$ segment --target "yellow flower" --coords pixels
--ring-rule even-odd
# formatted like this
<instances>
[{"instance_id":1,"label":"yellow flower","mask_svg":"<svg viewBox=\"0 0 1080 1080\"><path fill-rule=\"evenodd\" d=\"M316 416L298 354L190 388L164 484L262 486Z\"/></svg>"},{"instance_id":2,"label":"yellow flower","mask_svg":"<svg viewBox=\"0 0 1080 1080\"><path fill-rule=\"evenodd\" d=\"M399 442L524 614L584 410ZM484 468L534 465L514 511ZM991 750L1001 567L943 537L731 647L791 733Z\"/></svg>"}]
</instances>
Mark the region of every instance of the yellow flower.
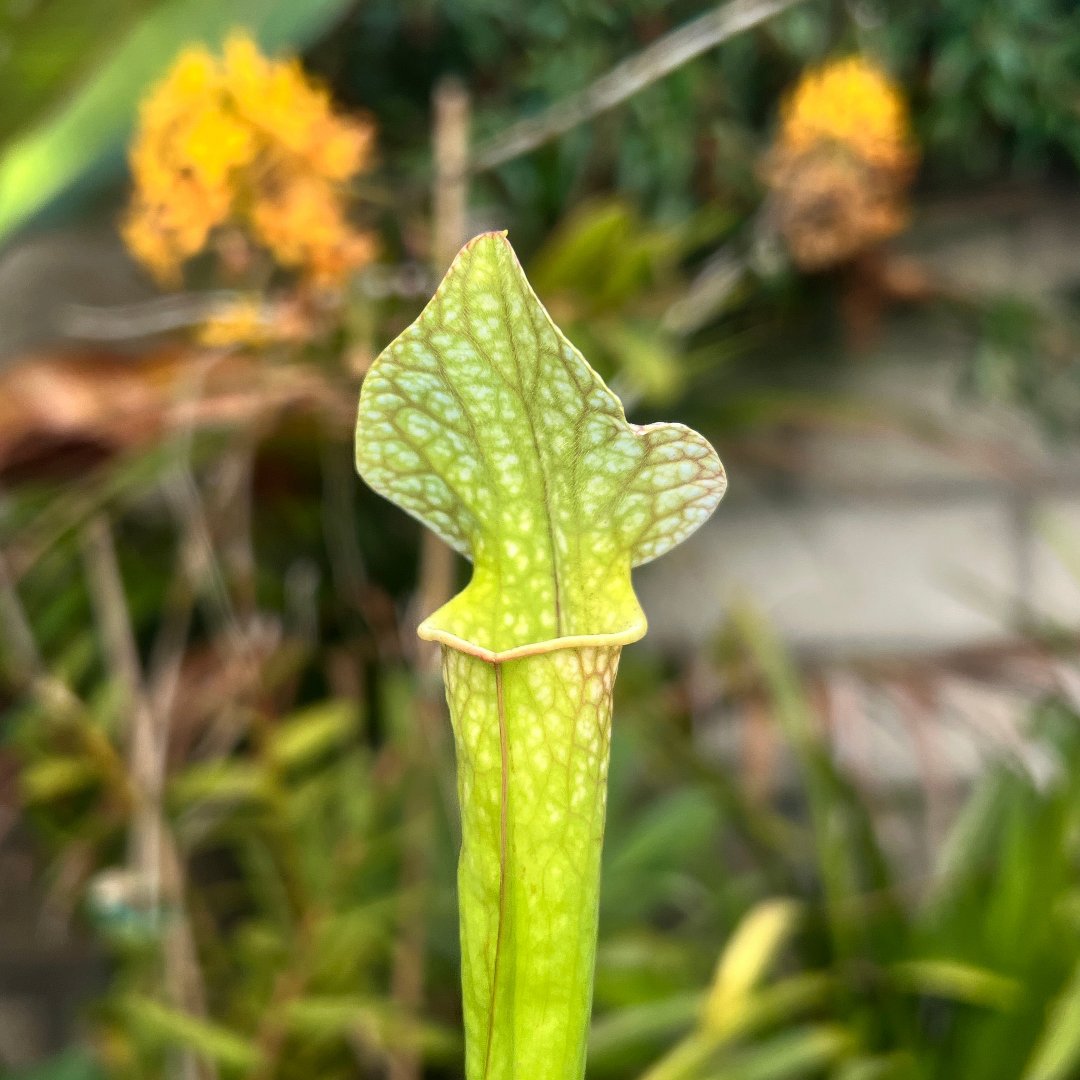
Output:
<instances>
[{"instance_id":1,"label":"yellow flower","mask_svg":"<svg viewBox=\"0 0 1080 1080\"><path fill-rule=\"evenodd\" d=\"M348 220L349 191L345 183L369 163L374 132L369 122L344 118L334 113L327 91L310 81L296 61L272 61L263 56L249 37L234 34L228 41L220 61L200 45L186 50L141 105L138 131L129 155L135 191L122 231L131 252L162 280L176 282L183 263L206 247L216 229L233 226L259 240L280 263L319 283L332 284L375 256L372 238L356 230Z\"/></svg>"},{"instance_id":2,"label":"yellow flower","mask_svg":"<svg viewBox=\"0 0 1080 1080\"><path fill-rule=\"evenodd\" d=\"M772 192L771 213L795 263L805 269L818 269L839 264L902 230L908 218L907 193L917 158L906 106L898 90L884 74L860 57L849 57L805 74L783 107L781 126L775 142L764 160L764 177Z\"/></svg>"},{"instance_id":3,"label":"yellow flower","mask_svg":"<svg viewBox=\"0 0 1080 1080\"><path fill-rule=\"evenodd\" d=\"M297 61L271 63L262 57L249 39L234 36L226 45L223 68L238 114L255 127L270 133L282 149L307 162L313 172L332 180L344 180L358 172L369 160L373 132L370 125L348 120L334 114L327 91L309 81Z\"/></svg>"},{"instance_id":4,"label":"yellow flower","mask_svg":"<svg viewBox=\"0 0 1080 1080\"><path fill-rule=\"evenodd\" d=\"M171 87L167 97L156 99L162 103L171 100L175 102L189 101L215 89L217 78L216 64L210 52L199 45L188 49L181 53L170 74Z\"/></svg>"},{"instance_id":5,"label":"yellow flower","mask_svg":"<svg viewBox=\"0 0 1080 1080\"><path fill-rule=\"evenodd\" d=\"M825 65L804 75L784 106L779 144L788 153L800 153L831 141L839 144L868 163L886 169L908 168L914 159L907 107L899 91L886 75L859 56L851 56Z\"/></svg>"},{"instance_id":6,"label":"yellow flower","mask_svg":"<svg viewBox=\"0 0 1080 1080\"><path fill-rule=\"evenodd\" d=\"M355 125L348 127L323 125L322 137L308 150L308 158L315 172L331 180L344 181L356 173L370 159L373 136L372 128Z\"/></svg>"},{"instance_id":7,"label":"yellow flower","mask_svg":"<svg viewBox=\"0 0 1080 1080\"><path fill-rule=\"evenodd\" d=\"M171 281L175 279L176 256L172 239L165 230L155 226L148 214L131 215L122 225L122 237L130 252L158 278L165 281Z\"/></svg>"},{"instance_id":8,"label":"yellow flower","mask_svg":"<svg viewBox=\"0 0 1080 1080\"><path fill-rule=\"evenodd\" d=\"M278 192L259 201L252 209L252 224L256 235L283 266L305 268L317 284L331 284L341 279L350 268L368 262L374 254L370 237L350 231L345 223L341 209L326 181L312 177L297 177Z\"/></svg>"},{"instance_id":9,"label":"yellow flower","mask_svg":"<svg viewBox=\"0 0 1080 1080\"><path fill-rule=\"evenodd\" d=\"M215 105L210 105L188 118L184 124L176 151L182 161L187 163L192 174L200 182L211 188L216 188L227 184L235 169L243 168L251 163L258 149L254 134L249 127Z\"/></svg>"}]
</instances>

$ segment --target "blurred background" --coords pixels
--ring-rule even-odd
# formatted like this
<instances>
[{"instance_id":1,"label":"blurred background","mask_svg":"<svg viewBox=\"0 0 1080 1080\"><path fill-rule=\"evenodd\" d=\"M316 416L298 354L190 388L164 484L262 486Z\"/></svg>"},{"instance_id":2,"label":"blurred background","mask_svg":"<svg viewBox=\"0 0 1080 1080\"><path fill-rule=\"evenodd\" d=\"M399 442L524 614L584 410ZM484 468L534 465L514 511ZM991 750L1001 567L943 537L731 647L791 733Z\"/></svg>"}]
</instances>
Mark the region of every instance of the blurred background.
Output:
<instances>
[{"instance_id":1,"label":"blurred background","mask_svg":"<svg viewBox=\"0 0 1080 1080\"><path fill-rule=\"evenodd\" d=\"M1080 14L1072 0L534 0L526 6L487 0L4 0L0 5L0 997L0 1075L19 1080L419 1080L462 1076L454 872L457 842L452 746L438 677L412 629L468 572L354 476L351 427L365 367L420 310L460 243L482 229L505 228L551 314L623 398L633 421L683 420L719 447L732 487L711 523L637 579L652 632L624 653L616 710L590 1074L596 1080L1070 1080L1080 1073Z\"/></svg>"}]
</instances>

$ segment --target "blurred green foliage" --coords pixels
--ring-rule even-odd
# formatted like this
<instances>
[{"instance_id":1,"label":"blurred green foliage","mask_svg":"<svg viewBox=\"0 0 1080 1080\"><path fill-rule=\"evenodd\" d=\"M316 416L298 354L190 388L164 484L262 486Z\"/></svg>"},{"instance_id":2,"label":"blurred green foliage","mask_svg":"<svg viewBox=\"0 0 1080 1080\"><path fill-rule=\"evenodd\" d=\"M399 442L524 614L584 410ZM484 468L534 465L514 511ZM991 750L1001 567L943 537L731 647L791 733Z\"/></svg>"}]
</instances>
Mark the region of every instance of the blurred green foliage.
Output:
<instances>
[{"instance_id":1,"label":"blurred green foliage","mask_svg":"<svg viewBox=\"0 0 1080 1080\"><path fill-rule=\"evenodd\" d=\"M88 1054L75 1051L64 1053L40 1065L7 1074L9 1080L103 1080L103 1075L97 1062Z\"/></svg>"},{"instance_id":2,"label":"blurred green foliage","mask_svg":"<svg viewBox=\"0 0 1080 1080\"><path fill-rule=\"evenodd\" d=\"M544 150L501 167L484 184L485 193L514 223L520 247L537 243L571 203L597 189L614 188L662 220L674 220L710 200L744 212L756 201L755 160L779 99L807 65L856 48L880 59L912 96L929 178L954 188L993 176L1020 175L1080 160L1080 131L1075 106L1080 45L1080 14L1069 0L937 0L913 5L896 0L807 0L790 11L715 49L634 97L626 106L570 133ZM479 140L583 87L623 58L705 10L699 2L642 0L616 6L585 0L540 0L524 11L488 0L369 1L350 10L339 0L303 5L214 5L201 0L139 0L111 6L105 27L94 4L52 0L23 14L23 4L10 5L0 26L6 81L16 89L0 107L0 178L21 173L32 152L66 164L60 176L33 174L44 186L36 205L62 191L128 131L139 92L182 43L195 39L217 40L231 25L247 25L271 48L305 43L329 26L334 28L310 49L313 68L330 79L344 103L371 110L379 121L388 169L423 175L431 89L442 74L465 74L477 99ZM7 228L26 212L8 193L4 221Z\"/></svg>"},{"instance_id":3,"label":"blurred green foliage","mask_svg":"<svg viewBox=\"0 0 1080 1080\"><path fill-rule=\"evenodd\" d=\"M1028 737L1049 766L1037 777L1004 760L977 783L926 881L883 851L876 834L883 804L867 800L835 763L795 668L758 616L738 610L710 661L731 685L757 684L796 768L797 784L782 805L760 800L725 763L701 755L682 706L684 671L629 650L618 692L590 1076L663 1080L823 1078L1066 1080L1080 1069L1080 960L1073 948L1080 911L1080 716L1060 699L1048 698L1033 709ZM94 881L120 861L127 814L117 781L122 699L101 669L97 645L47 630L59 568L73 563L57 557L32 572L24 588L46 651L91 703L88 715L67 717L29 703L8 712L6 743L23 761L21 786L39 836L59 861L77 849L90 891L82 911L118 960L111 989L90 1011L113 1077L159 1075L179 1046L214 1064L220 1077L373 1077L396 1052L419 1052L429 1077L459 1075L452 770L446 734L423 727L414 680L402 668L361 661L365 691L350 701L327 693L330 657L370 658L363 631L355 637L327 579L318 587L319 646L286 635L263 663L256 697L223 698L210 726L235 723L237 736L227 756L198 750L200 732L177 732L192 748L170 768L166 814L189 874L185 900L206 982L208 1015L200 1019L162 1002L158 992L160 942L181 913L165 909L149 919L122 918L93 904ZM137 555L145 511L123 498L109 505L118 529L135 625L151 630L165 579ZM421 919L426 995L421 1019L402 1009L392 990L395 959L404 928ZM279 599L266 580L259 590L266 619ZM304 556L303 523L280 542ZM424 858L419 878L405 870L418 842ZM356 526L376 548L388 545L357 517ZM62 595L83 592L76 573Z\"/></svg>"},{"instance_id":4,"label":"blurred green foliage","mask_svg":"<svg viewBox=\"0 0 1080 1080\"><path fill-rule=\"evenodd\" d=\"M568 205L596 188L615 188L662 220L677 219L711 199L743 211L756 200L755 161L773 119L778 98L808 65L857 48L880 60L911 96L929 175L955 189L969 182L1080 161L1080 132L1075 107L1080 15L1070 0L938 0L916 4L885 0L854 4L836 0L809 0L749 33L740 35L639 94L628 104L535 153L498 169L485 189L533 243L547 232ZM466 73L479 101L478 139L587 85L618 61L707 9L699 3L644 0L616 6L572 0L542 0L524 12L487 0L442 4L432 0L403 5L378 0L358 10L348 33L324 43L313 55L350 101L376 108L394 150L425 122L429 88L443 71ZM388 54L407 65L404 70L377 62Z\"/></svg>"},{"instance_id":5,"label":"blurred green foliage","mask_svg":"<svg viewBox=\"0 0 1080 1080\"><path fill-rule=\"evenodd\" d=\"M347 436L300 422L257 443L246 432L173 440L58 482L37 478L4 491L0 533L47 679L4 653L0 745L17 761L20 798L55 887L69 889L82 929L108 954L115 978L87 1016L111 1077L158 1078L183 1047L214 1063L222 1078L379 1077L390 1060L418 1052L431 1079L459 1075L452 773L447 735L420 715L433 690L405 662L406 606L416 584L417 530L357 486ZM660 1080L1070 1080L1080 1074L1080 714L1056 696L1033 704L1027 736L1052 767L1038 779L1003 761L978 783L926 881L881 849L878 804L862 795L824 746L797 671L757 618L739 613L706 662L737 687L753 681L799 772L782 803L752 794L737 773L703 755L691 732L684 664L629 650L619 684L590 1077ZM477 180L473 208L478 224L512 227L540 294L598 367L643 413L665 398L710 435L849 419L850 405L777 387L792 353L825 353L835 337L836 282L763 269L753 256L761 192L756 168L783 92L808 64L857 46L882 60L910 94L924 155L920 184L930 193L1031 176L1075 184L1080 154L1080 12L1071 0L812 0L707 54L626 105ZM91 193L111 213L120 201L119 154L138 94L182 41L255 20L273 44L311 44L306 58L346 105L371 110L380 125L387 257L417 257L428 218L430 90L443 73L462 74L474 96L478 140L548 105L705 9L699 2L539 0L525 8L487 0L243 5L45 0L5 5L1 15L0 220L10 229L46 206L77 218ZM89 522L102 513L113 529L138 656L153 670L183 623L184 687L167 767L166 818L187 876L181 909L158 908L123 874L132 808L124 750L131 703L109 662L81 544ZM1003 296L956 305L974 333L970 385L982 395L1027 405L1061 431L1076 430L1078 367L1071 317ZM206 990L205 1017L175 1008L161 988L161 941L187 918ZM413 300L360 301L353 320L364 348L384 344L417 310ZM401 1000L402 953L420 961L425 992L419 1014ZM736 254L731 287L708 288L716 250ZM210 558L185 572L191 545Z\"/></svg>"}]
</instances>

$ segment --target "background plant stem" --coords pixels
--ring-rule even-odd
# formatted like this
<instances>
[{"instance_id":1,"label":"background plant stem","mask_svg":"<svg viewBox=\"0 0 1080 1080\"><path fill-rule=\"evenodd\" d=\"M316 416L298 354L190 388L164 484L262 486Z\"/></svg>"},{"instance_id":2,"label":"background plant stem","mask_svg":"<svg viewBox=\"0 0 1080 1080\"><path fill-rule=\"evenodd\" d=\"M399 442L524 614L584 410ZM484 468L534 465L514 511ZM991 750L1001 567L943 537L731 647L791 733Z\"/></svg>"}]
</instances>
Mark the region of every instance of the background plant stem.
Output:
<instances>
[{"instance_id":1,"label":"background plant stem","mask_svg":"<svg viewBox=\"0 0 1080 1080\"><path fill-rule=\"evenodd\" d=\"M422 1009L426 944L426 919L421 888L429 876L434 813L432 751L446 744L441 732L444 714L437 645L417 640L403 643L407 655L414 655L419 687L415 699L416 722L410 744L413 778L405 809L410 826L404 851L401 886L404 895L416 898L404 905L401 930L394 958L391 992L405 1017L418 1017ZM436 279L442 275L467 237L469 98L460 81L448 77L437 84L434 95L433 155L435 170L433 191L432 268ZM421 619L445 603L453 592L455 563L453 551L430 530L423 530L419 582L408 632L413 632ZM417 1048L409 1046L395 1052L389 1068L390 1080L419 1080L421 1064Z\"/></svg>"}]
</instances>

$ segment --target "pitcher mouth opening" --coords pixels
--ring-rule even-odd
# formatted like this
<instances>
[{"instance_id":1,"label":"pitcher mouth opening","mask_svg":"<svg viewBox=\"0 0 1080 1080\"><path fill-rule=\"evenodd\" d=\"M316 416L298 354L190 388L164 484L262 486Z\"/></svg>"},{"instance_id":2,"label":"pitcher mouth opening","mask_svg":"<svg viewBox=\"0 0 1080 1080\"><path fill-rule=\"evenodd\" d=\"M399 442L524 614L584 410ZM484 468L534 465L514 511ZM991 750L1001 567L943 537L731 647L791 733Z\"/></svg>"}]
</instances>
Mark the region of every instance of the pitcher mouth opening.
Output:
<instances>
[{"instance_id":1,"label":"pitcher mouth opening","mask_svg":"<svg viewBox=\"0 0 1080 1080\"><path fill-rule=\"evenodd\" d=\"M647 621L643 618L619 632L602 634L566 635L516 646L504 650L494 651L455 635L435 626L431 619L426 620L418 627L417 634L423 640L440 644L492 664L499 664L510 661L567 649L617 647L632 643L644 637L647 630Z\"/></svg>"}]
</instances>

